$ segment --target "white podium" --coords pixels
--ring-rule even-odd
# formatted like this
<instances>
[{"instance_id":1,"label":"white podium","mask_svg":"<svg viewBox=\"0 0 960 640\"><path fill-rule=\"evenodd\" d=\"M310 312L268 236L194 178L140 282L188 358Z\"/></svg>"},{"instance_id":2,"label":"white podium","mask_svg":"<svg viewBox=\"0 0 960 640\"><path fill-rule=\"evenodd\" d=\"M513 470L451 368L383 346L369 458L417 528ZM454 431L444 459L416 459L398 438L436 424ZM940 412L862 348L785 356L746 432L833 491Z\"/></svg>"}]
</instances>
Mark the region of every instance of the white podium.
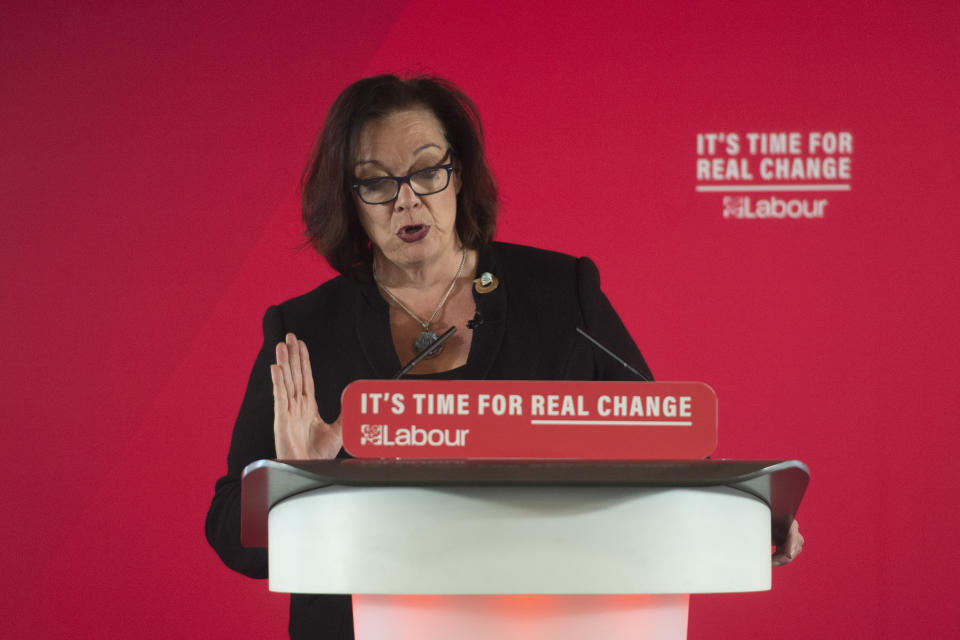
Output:
<instances>
[{"instance_id":1,"label":"white podium","mask_svg":"<svg viewBox=\"0 0 960 640\"><path fill-rule=\"evenodd\" d=\"M353 593L357 638L682 638L686 636L688 594L766 590L770 588L770 543L785 535L809 479L806 467L798 461L590 462L550 461L411 461L349 460L291 463L258 461L245 470L243 492L243 543L249 546L269 546L270 590L288 593Z\"/></svg>"}]
</instances>

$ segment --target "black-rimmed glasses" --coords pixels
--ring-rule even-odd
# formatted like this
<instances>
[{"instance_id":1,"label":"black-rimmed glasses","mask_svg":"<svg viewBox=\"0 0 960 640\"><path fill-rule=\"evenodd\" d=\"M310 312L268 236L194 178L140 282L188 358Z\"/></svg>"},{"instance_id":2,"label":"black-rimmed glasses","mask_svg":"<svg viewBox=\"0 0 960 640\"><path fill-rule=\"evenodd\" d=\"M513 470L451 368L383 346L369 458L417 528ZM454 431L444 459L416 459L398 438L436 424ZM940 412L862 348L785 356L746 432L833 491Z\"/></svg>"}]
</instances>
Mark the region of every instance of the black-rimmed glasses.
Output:
<instances>
[{"instance_id":1,"label":"black-rimmed glasses","mask_svg":"<svg viewBox=\"0 0 960 640\"><path fill-rule=\"evenodd\" d=\"M364 203L373 205L390 203L398 197L400 189L403 183L407 183L416 195L423 196L435 194L447 188L454 167L454 163L451 156L451 162L422 169L402 177L386 176L360 180L353 183L352 187Z\"/></svg>"}]
</instances>

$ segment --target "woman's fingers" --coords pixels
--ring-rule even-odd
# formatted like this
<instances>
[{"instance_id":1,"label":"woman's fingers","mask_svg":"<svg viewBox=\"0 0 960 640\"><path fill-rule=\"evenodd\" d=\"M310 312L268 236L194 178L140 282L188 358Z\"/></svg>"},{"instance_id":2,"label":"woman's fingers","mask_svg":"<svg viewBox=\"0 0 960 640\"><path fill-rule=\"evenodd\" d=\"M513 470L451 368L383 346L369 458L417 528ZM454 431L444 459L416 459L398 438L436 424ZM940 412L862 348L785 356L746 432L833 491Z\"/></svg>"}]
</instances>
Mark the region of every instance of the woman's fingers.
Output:
<instances>
[{"instance_id":1,"label":"woman's fingers","mask_svg":"<svg viewBox=\"0 0 960 640\"><path fill-rule=\"evenodd\" d=\"M287 333L285 339L289 362L289 366L292 377L292 381L294 397L298 397L303 394L303 383L300 358L300 348L296 336L292 333Z\"/></svg>"},{"instance_id":2,"label":"woman's fingers","mask_svg":"<svg viewBox=\"0 0 960 640\"><path fill-rule=\"evenodd\" d=\"M315 392L314 381L312 375L312 369L307 348L303 340L298 340L301 369L302 385L303 392L307 399L315 399Z\"/></svg>"},{"instance_id":3,"label":"woman's fingers","mask_svg":"<svg viewBox=\"0 0 960 640\"><path fill-rule=\"evenodd\" d=\"M282 375L282 381L284 385L288 401L287 408L296 400L296 391L294 387L293 378L291 367L289 350L285 342L277 343L276 352L277 364L280 368Z\"/></svg>"},{"instance_id":4,"label":"woman's fingers","mask_svg":"<svg viewBox=\"0 0 960 640\"><path fill-rule=\"evenodd\" d=\"M772 565L776 567L784 565L792 561L802 550L804 539L799 530L798 522L794 520L782 545L778 546L772 560Z\"/></svg>"},{"instance_id":5,"label":"woman's fingers","mask_svg":"<svg viewBox=\"0 0 960 640\"><path fill-rule=\"evenodd\" d=\"M285 445L289 438L289 434L287 430L288 423L285 417L289 415L289 404L287 392L283 377L282 368L278 365L271 365L270 369L274 402L274 434L276 451L284 450Z\"/></svg>"},{"instance_id":6,"label":"woman's fingers","mask_svg":"<svg viewBox=\"0 0 960 640\"><path fill-rule=\"evenodd\" d=\"M289 401L293 402L300 398L313 399L315 392L309 356L304 341L298 340L293 332L285 335L285 341L276 344L276 359L287 394Z\"/></svg>"},{"instance_id":7,"label":"woman's fingers","mask_svg":"<svg viewBox=\"0 0 960 640\"><path fill-rule=\"evenodd\" d=\"M799 531L799 527L798 523L795 519L788 534L789 552L791 558L795 558L802 550L804 539L802 535Z\"/></svg>"},{"instance_id":8,"label":"woman's fingers","mask_svg":"<svg viewBox=\"0 0 960 640\"><path fill-rule=\"evenodd\" d=\"M274 404L274 412L276 416L282 411L286 411L287 407L287 401L286 388L283 380L283 376L281 367L275 364L270 366L270 371L273 390Z\"/></svg>"},{"instance_id":9,"label":"woman's fingers","mask_svg":"<svg viewBox=\"0 0 960 640\"><path fill-rule=\"evenodd\" d=\"M794 519L788 531L787 538L784 545L785 550L787 554L791 559L797 556L802 549L803 541L803 536L800 534L798 521Z\"/></svg>"}]
</instances>

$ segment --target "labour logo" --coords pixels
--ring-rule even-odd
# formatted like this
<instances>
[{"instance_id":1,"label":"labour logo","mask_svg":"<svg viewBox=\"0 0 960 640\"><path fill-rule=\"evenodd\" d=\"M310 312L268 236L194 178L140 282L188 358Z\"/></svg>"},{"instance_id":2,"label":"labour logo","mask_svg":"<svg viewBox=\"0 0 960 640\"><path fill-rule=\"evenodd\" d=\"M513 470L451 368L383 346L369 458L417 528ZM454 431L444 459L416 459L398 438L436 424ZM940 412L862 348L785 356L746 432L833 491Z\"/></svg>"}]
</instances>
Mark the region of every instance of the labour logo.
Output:
<instances>
[{"instance_id":1,"label":"labour logo","mask_svg":"<svg viewBox=\"0 0 960 640\"><path fill-rule=\"evenodd\" d=\"M381 445L383 438L383 425L376 425L364 424L361 428L361 445L369 444L374 445Z\"/></svg>"},{"instance_id":2,"label":"labour logo","mask_svg":"<svg viewBox=\"0 0 960 640\"><path fill-rule=\"evenodd\" d=\"M749 204L747 200L744 196L725 196L723 199L723 204L724 208L723 213L723 218L732 217L739 218L744 217L745 211L749 208Z\"/></svg>"}]
</instances>

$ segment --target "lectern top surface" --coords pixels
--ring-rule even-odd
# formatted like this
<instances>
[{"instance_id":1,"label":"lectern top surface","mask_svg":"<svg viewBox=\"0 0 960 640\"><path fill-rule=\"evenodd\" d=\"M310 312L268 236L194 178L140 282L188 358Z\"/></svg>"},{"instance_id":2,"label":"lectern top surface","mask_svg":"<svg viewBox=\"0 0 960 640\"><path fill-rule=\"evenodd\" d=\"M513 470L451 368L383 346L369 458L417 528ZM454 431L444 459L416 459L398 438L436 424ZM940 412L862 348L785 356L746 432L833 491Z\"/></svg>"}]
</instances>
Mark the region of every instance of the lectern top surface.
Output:
<instances>
[{"instance_id":1,"label":"lectern top surface","mask_svg":"<svg viewBox=\"0 0 960 640\"><path fill-rule=\"evenodd\" d=\"M668 487L727 486L753 495L767 503L770 508L774 543L782 542L798 508L809 479L809 470L801 461L753 460L637 461L507 460L413 460L339 459L320 461L283 461L261 460L250 464L244 471L242 494L242 541L245 546L265 546L267 542L267 516L271 507L284 499L303 492L330 486L613 486Z\"/></svg>"},{"instance_id":2,"label":"lectern top surface","mask_svg":"<svg viewBox=\"0 0 960 640\"><path fill-rule=\"evenodd\" d=\"M292 472L300 471L333 484L356 486L505 485L567 485L709 486L725 485L776 472L792 470L808 477L809 472L805 464L799 461L760 460L756 461L731 460L591 461L567 460L500 460L338 459L311 461L257 461L247 467L245 475L262 468L277 468L282 465Z\"/></svg>"}]
</instances>

